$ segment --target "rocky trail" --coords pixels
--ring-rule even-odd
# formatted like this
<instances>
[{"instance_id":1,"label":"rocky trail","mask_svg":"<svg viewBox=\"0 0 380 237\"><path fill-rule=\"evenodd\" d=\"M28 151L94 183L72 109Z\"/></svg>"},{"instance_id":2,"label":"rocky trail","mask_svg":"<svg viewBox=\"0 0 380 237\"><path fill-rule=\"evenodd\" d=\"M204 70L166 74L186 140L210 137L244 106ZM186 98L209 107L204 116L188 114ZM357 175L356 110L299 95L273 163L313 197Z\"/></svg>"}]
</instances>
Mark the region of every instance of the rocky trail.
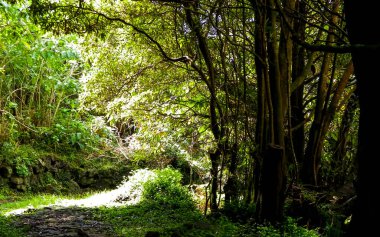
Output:
<instances>
[{"instance_id":1,"label":"rocky trail","mask_svg":"<svg viewBox=\"0 0 380 237\"><path fill-rule=\"evenodd\" d=\"M28 211L18 215L17 226L25 228L28 230L28 237L109 237L116 236L110 226L94 219L93 212L90 208L68 207L52 206L54 207L48 207L38 210L28 210Z\"/></svg>"},{"instance_id":2,"label":"rocky trail","mask_svg":"<svg viewBox=\"0 0 380 237\"><path fill-rule=\"evenodd\" d=\"M114 237L118 236L113 230L111 226L98 220L95 216L96 208L103 207L111 207L128 205L132 205L138 203L141 197L142 190L141 181L147 179L153 172L141 171L130 177L128 181L125 181L115 189L94 194L86 198L78 199L63 199L53 204L36 208L30 207L14 210L5 215L11 215L16 217L15 225L21 228L26 228L28 233L27 237Z\"/></svg>"}]
</instances>

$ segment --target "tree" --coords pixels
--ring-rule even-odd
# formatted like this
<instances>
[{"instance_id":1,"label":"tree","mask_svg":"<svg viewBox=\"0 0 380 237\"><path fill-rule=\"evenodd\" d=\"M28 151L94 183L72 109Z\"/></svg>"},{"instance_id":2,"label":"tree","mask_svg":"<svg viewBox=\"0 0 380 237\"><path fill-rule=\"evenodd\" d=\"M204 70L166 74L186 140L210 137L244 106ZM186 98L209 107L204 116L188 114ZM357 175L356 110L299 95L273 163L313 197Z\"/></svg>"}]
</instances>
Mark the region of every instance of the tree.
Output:
<instances>
[{"instance_id":1,"label":"tree","mask_svg":"<svg viewBox=\"0 0 380 237\"><path fill-rule=\"evenodd\" d=\"M380 209L380 203L378 200L378 190L373 184L379 181L379 158L378 143L376 137L380 132L380 125L373 113L374 111L373 103L377 101L378 86L378 58L380 54L380 36L376 30L368 26L368 24L379 24L378 9L371 7L372 1L365 1L345 0L345 12L350 42L353 46L352 55L355 71L358 82L358 92L360 109L359 132L357 158L357 181L356 185L357 197L356 204L347 236L370 236L374 233L378 232L378 224Z\"/></svg>"},{"instance_id":2,"label":"tree","mask_svg":"<svg viewBox=\"0 0 380 237\"><path fill-rule=\"evenodd\" d=\"M241 11L238 7L233 11L228 11L239 3L234 2L206 1L201 4L185 1L169 1L160 1L156 4L124 2L116 6L107 2L98 5L91 2L78 4L62 1L58 3L49 3L34 1L31 7L37 18L45 27L60 33L72 32L85 33L93 32L105 34L105 30L120 28L135 40L146 46L160 63L166 66L166 72L183 70L187 72L184 82L172 72L167 76L173 78L173 83L165 87L152 88L152 84L144 88L153 92L155 99L162 100L164 92L172 89L182 83L196 83L195 90L198 95L193 98L168 94L167 102L172 109L181 105L188 111L193 112L192 116L203 116L203 120L208 122L207 130L211 132L213 139L212 144L208 150L211 166L211 194L210 203L212 211L217 211L219 202L217 193L222 190L221 182L224 170L228 167L229 181L225 188L236 190L236 176L239 158L237 152L240 148L250 143L244 141L253 129L252 123L253 119L252 106L246 106L254 97L246 91L253 92L252 79L248 77L246 71L251 57L241 55L248 55L244 48L244 44L249 38L246 33L241 33L244 26L246 31L249 27L243 25L248 22L248 17L243 24L237 16ZM109 87L110 83L100 83L107 87L106 101L112 101L112 95L116 94L117 89ZM239 193L229 190L228 199L237 200ZM144 77L138 76L131 78L136 82L143 82ZM168 109L167 116L179 116ZM157 105L154 110L161 112L165 111ZM117 79L117 85L123 84L123 79ZM197 98L202 97L202 103L195 103ZM183 128L188 121L184 120L181 125ZM115 11L116 7L125 11ZM69 16L62 20L62 15ZM136 90L142 92L141 86ZM131 98L125 96L125 101ZM244 152L250 149L240 149ZM201 104L202 109L197 108ZM154 113L152 108L150 115ZM150 71L144 70L145 74ZM176 57L170 55L181 55Z\"/></svg>"},{"instance_id":3,"label":"tree","mask_svg":"<svg viewBox=\"0 0 380 237\"><path fill-rule=\"evenodd\" d=\"M346 103L345 96L350 97L353 67L349 57L339 53L347 53L349 48L344 43L346 39L341 1L299 1L261 0L239 1L200 0L196 1L174 0L161 0L153 2L135 1L79 1L42 1L34 0L31 8L39 22L47 28L59 33L75 32L81 34L94 33L109 44L101 49L108 52L98 57L104 65L86 86L93 91L103 91L101 99L96 99L95 93L87 97L89 103L112 121L125 119L134 120L139 124L157 128L162 125L157 120L171 121L169 127L178 127L177 139L166 139L177 142L184 140L182 148L191 143L189 137L198 142L202 132L207 131L211 138L206 140L210 145L204 154L208 155L211 166L210 202L212 211L218 211L221 193L225 192L225 204L232 204L243 200L249 204L256 203L259 219L276 223L282 220L287 189L297 180L299 167L301 167L301 178L305 184L319 185L319 167L324 165L325 138L330 136L329 128L336 129L338 120L335 115L341 116ZM139 55L140 63L132 65L135 57L125 56L123 47L131 48ZM158 128L153 140L160 140ZM288 169L292 171L288 180ZM137 47L145 48L138 52Z\"/></svg>"}]
</instances>

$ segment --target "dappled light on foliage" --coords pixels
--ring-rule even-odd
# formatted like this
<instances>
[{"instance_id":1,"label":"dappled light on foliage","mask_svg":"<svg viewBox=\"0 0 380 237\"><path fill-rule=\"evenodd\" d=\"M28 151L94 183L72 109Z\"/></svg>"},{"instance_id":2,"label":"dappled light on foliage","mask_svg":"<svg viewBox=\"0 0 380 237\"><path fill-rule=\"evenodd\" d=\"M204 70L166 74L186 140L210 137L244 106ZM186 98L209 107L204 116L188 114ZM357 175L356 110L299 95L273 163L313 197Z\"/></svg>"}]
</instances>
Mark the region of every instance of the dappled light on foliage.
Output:
<instances>
[{"instance_id":1,"label":"dappled light on foliage","mask_svg":"<svg viewBox=\"0 0 380 237\"><path fill-rule=\"evenodd\" d=\"M273 0L201 0L113 1L31 0L0 1L0 236L168 236L334 236L354 235L367 220L373 220L364 213L370 211L363 200L372 200L372 189L368 187L375 175L366 143L376 148L367 137L371 121L365 120L372 108L367 106L370 93L363 95L363 81L376 66L366 56L375 55L380 47L376 37L358 33L352 21L353 8L350 1L294 0L285 1ZM60 218L68 222L54 221Z\"/></svg>"}]
</instances>

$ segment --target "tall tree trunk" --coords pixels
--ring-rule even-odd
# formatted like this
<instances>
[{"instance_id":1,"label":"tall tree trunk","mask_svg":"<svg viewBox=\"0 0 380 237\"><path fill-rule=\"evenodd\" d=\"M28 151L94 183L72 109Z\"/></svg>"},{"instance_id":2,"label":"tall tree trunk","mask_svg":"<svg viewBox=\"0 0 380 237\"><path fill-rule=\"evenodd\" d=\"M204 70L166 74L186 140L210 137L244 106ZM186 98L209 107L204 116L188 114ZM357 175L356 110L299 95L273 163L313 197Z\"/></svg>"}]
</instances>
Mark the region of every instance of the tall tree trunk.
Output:
<instances>
[{"instance_id":1,"label":"tall tree trunk","mask_svg":"<svg viewBox=\"0 0 380 237\"><path fill-rule=\"evenodd\" d=\"M255 42L262 45L256 47L258 55L256 59L256 67L258 71L263 88L259 88L264 94L265 107L261 107L261 112L267 112L264 116L264 120L258 126L262 140L258 141L261 146L259 146L260 152L259 157L263 156L263 160L262 167L260 171L261 178L259 188L259 195L261 195L258 212L260 221L268 221L274 223L282 221L284 202L284 192L286 184L286 155L284 151L284 108L286 96L282 86L284 83L282 80L285 74L285 81L288 79L289 69L285 67L284 62L280 62L280 57L288 63L289 56L287 47L286 35L278 36L278 29L279 25L278 18L278 12L274 10L276 7L275 0L268 1L270 6L268 9L265 1L256 1L256 29L256 39L263 39L263 41ZM278 43L280 38L284 41L281 46L282 52ZM265 123L265 117L267 117L267 123Z\"/></svg>"},{"instance_id":2,"label":"tall tree trunk","mask_svg":"<svg viewBox=\"0 0 380 237\"><path fill-rule=\"evenodd\" d=\"M267 13L261 2L256 0L251 0L251 4L255 9L255 17L256 21L255 28L255 49L255 64L257 79L257 99L258 103L257 112L257 118L255 135L256 149L254 156L255 161L254 166L254 202L257 208L257 216L261 211L261 202L262 198L261 187L261 173L263 160L264 144L266 144L268 139L268 133L267 129L270 124L268 114L271 109L270 98L268 102L269 85L268 84L269 79L268 79L267 54L265 32L266 27Z\"/></svg>"},{"instance_id":3,"label":"tall tree trunk","mask_svg":"<svg viewBox=\"0 0 380 237\"><path fill-rule=\"evenodd\" d=\"M379 22L379 17L378 8L373 7L373 1L367 0L360 1L354 0L345 0L345 11L350 42L355 45L357 44L371 46L378 45L369 49L353 49L352 54L354 65L358 83L358 91L360 111L357 162L358 168L356 188L357 194L357 201L351 221L350 228L347 236L373 236L373 233L378 233L378 228L380 208L377 185L380 179L379 164L380 163L379 146L377 137L380 133L380 124L377 117L373 114L377 107L373 107L373 103L378 101L378 88L379 75L380 35L377 30L369 25L377 25Z\"/></svg>"},{"instance_id":4,"label":"tall tree trunk","mask_svg":"<svg viewBox=\"0 0 380 237\"><path fill-rule=\"evenodd\" d=\"M236 204L238 200L238 190L239 192L238 186L237 169L238 161L237 157L238 153L238 148L237 143L234 143L232 147L230 152L228 152L229 156L229 168L228 166L229 175L224 188L225 192L225 203L228 204Z\"/></svg>"},{"instance_id":5,"label":"tall tree trunk","mask_svg":"<svg viewBox=\"0 0 380 237\"><path fill-rule=\"evenodd\" d=\"M303 84L296 88L291 95L290 124L289 129L291 129L291 137L289 137L288 148L294 157L293 164L295 170L294 175L298 175L298 161L303 161L305 142L304 115L303 100L304 92L304 88ZM305 49L297 44L295 42L294 47L292 60L293 58L292 82L295 82L298 77L302 74L305 68ZM305 41L305 22L301 21L296 21L294 24L294 30L299 33L299 37L301 41ZM296 7L297 11L301 14L305 14L306 10L306 4L302 1L298 1Z\"/></svg>"},{"instance_id":6,"label":"tall tree trunk","mask_svg":"<svg viewBox=\"0 0 380 237\"><path fill-rule=\"evenodd\" d=\"M210 203L211 211L214 212L218 209L217 197L218 185L218 171L220 163L220 158L223 151L223 139L225 134L224 129L223 111L218 103L216 95L216 73L210 51L205 37L201 29L200 17L196 15L195 17L192 15L197 13L197 3L184 2L186 20L194 34L200 51L207 68L207 77L195 64L191 64L197 72L198 71L201 77L207 86L210 94L209 106L210 122L211 131L217 144L215 152L210 153L210 158L212 166L211 169L211 194Z\"/></svg>"},{"instance_id":7,"label":"tall tree trunk","mask_svg":"<svg viewBox=\"0 0 380 237\"><path fill-rule=\"evenodd\" d=\"M352 173L352 168L354 165L351 160L346 157L348 148L347 146L349 133L352 132L351 128L353 125L355 113L358 108L358 104L357 97L356 93L352 93L348 101L346 108L342 117L342 121L340 125L337 139L335 148L334 149L333 158L331 162L331 169L334 176L327 182L335 187L340 187L351 177L347 175Z\"/></svg>"},{"instance_id":8,"label":"tall tree trunk","mask_svg":"<svg viewBox=\"0 0 380 237\"><path fill-rule=\"evenodd\" d=\"M318 175L320 167L321 159L324 137L322 130L324 123L325 110L327 107L329 99L328 80L332 80L330 73L330 68L333 63L333 53L326 52L323 59L321 71L321 75L318 84L317 99L314 114L314 118L310 130L309 135L309 139L306 148L303 165L301 172L301 178L304 184L318 185ZM335 39L334 33L332 28L330 28L329 33L327 37L327 45L332 45ZM332 12L337 13L339 8L339 0L334 0ZM337 14L333 14L330 20L333 24L336 24L338 20Z\"/></svg>"}]
</instances>

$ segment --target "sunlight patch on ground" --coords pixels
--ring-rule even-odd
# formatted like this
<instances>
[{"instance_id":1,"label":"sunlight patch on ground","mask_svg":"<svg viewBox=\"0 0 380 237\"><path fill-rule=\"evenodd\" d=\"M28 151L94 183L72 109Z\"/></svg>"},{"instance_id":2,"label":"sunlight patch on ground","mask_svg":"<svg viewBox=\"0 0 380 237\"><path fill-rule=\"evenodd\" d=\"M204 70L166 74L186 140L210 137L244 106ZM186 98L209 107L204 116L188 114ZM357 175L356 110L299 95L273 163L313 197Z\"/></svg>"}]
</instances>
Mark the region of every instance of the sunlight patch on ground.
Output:
<instances>
[{"instance_id":1,"label":"sunlight patch on ground","mask_svg":"<svg viewBox=\"0 0 380 237\"><path fill-rule=\"evenodd\" d=\"M117 188L113 190L100 192L90 196L86 198L76 200L74 199L65 199L59 200L51 205L47 205L39 206L38 209L43 208L78 207L96 207L105 206L109 207L116 206L131 205L136 204L140 202L143 189L143 183L155 176L154 172L146 169L140 169L133 172L132 175L125 179ZM19 215L23 213L35 209L30 205L25 208L16 209L6 213L5 215Z\"/></svg>"}]
</instances>

